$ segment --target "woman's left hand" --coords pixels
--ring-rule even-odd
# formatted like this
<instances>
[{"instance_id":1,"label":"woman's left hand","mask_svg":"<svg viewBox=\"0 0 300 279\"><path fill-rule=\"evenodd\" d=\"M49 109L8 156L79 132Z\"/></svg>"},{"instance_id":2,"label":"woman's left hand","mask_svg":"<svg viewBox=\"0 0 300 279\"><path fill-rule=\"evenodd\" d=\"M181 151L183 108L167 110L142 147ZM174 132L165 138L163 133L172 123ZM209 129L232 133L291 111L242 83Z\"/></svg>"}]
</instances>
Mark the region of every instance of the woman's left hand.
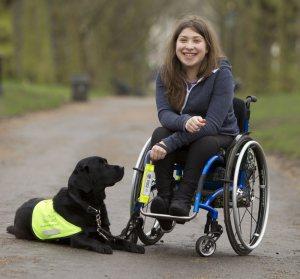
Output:
<instances>
[{"instance_id":1,"label":"woman's left hand","mask_svg":"<svg viewBox=\"0 0 300 279\"><path fill-rule=\"evenodd\" d=\"M188 132L193 133L198 132L202 127L206 125L206 120L204 119L200 116L193 116L186 122L185 127L185 128Z\"/></svg>"},{"instance_id":2,"label":"woman's left hand","mask_svg":"<svg viewBox=\"0 0 300 279\"><path fill-rule=\"evenodd\" d=\"M164 159L167 154L166 150L161 147L157 145L154 145L151 150L150 155L150 159L154 161L156 161ZM160 143L161 144L165 146L166 146L162 140Z\"/></svg>"}]
</instances>

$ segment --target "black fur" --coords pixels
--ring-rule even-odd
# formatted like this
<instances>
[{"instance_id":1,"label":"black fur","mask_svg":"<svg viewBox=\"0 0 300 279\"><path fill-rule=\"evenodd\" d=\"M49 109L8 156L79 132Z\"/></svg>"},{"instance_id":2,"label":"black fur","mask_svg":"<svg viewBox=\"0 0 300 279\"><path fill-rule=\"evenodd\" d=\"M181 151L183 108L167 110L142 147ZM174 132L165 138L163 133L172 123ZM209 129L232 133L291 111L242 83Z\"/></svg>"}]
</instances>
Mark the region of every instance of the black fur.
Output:
<instances>
[{"instance_id":1,"label":"black fur","mask_svg":"<svg viewBox=\"0 0 300 279\"><path fill-rule=\"evenodd\" d=\"M87 213L82 204L91 206L101 211L101 228L110 233L110 224L106 208L104 201L105 197L105 188L113 185L122 179L124 174L124 168L116 165L109 165L106 159L96 156L83 159L79 161L69 179L67 188L62 188L53 198L53 203L55 211L72 224L82 228L82 232L67 238L52 240L52 242L64 244L68 244L72 247L85 249L107 254L111 254L114 249L127 251L137 253L145 253L144 247L129 242L121 238L112 236L110 240L106 240L98 234L96 230L97 226L95 217L92 213ZM39 198L34 198L26 202L17 210L15 215L14 226L7 227L7 232L13 234L19 239L38 240L32 230L31 224L32 218L32 212L35 205L43 199ZM76 203L70 194L78 199ZM77 202L81 201L81 205Z\"/></svg>"}]
</instances>

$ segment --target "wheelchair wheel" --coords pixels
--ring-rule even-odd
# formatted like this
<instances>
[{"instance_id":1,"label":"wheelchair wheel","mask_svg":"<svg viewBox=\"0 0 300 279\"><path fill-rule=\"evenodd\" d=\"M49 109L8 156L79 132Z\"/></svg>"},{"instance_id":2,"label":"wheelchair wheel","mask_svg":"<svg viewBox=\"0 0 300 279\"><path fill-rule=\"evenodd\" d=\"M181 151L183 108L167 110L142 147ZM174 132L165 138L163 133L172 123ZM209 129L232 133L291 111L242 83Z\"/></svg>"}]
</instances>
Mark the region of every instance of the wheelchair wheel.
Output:
<instances>
[{"instance_id":1,"label":"wheelchair wheel","mask_svg":"<svg viewBox=\"0 0 300 279\"><path fill-rule=\"evenodd\" d=\"M161 229L159 223L156 219L143 216L139 216L140 224L137 228L137 234L141 242L147 245L152 245L159 241L165 233ZM150 148L150 143L151 139L150 137L145 144L140 154L135 167L132 182L131 204L130 207L130 214L134 214L136 204L137 204L140 192L141 185L143 173L145 157ZM146 212L150 210L151 202L157 193L155 186L151 189L149 204L143 206L143 210Z\"/></svg>"},{"instance_id":2,"label":"wheelchair wheel","mask_svg":"<svg viewBox=\"0 0 300 279\"><path fill-rule=\"evenodd\" d=\"M226 181L232 180L232 183L227 182L224 186L224 215L227 234L232 247L238 255L247 255L259 245L264 235L268 217L269 205L269 192L267 167L264 153L261 145L249 137L245 136L237 143L231 151L228 158L226 170Z\"/></svg>"},{"instance_id":3,"label":"wheelchair wheel","mask_svg":"<svg viewBox=\"0 0 300 279\"><path fill-rule=\"evenodd\" d=\"M268 182L268 171L264 153L260 144L253 140L249 136L245 136L237 143L231 151L227 162L226 173L226 181L231 180L233 183L225 183L224 190L224 215L227 234L231 245L235 252L240 255L247 255L258 246L262 239L265 231L269 212L269 202L270 198Z\"/></svg>"},{"instance_id":4,"label":"wheelchair wheel","mask_svg":"<svg viewBox=\"0 0 300 279\"><path fill-rule=\"evenodd\" d=\"M197 241L195 247L196 247L196 251L199 255L203 257L208 257L215 253L216 247L216 243L213 237L205 235L206 236L201 236Z\"/></svg>"},{"instance_id":5,"label":"wheelchair wheel","mask_svg":"<svg viewBox=\"0 0 300 279\"><path fill-rule=\"evenodd\" d=\"M137 229L137 234L142 243L146 245L153 245L161 239L164 234L164 233L161 228L157 219L152 218L144 216L142 216L138 218L140 218L143 220L140 225ZM153 199L156 195L157 190L154 187L151 191L150 196L150 200L148 204L143 207L143 210L146 212L150 211L150 206Z\"/></svg>"}]
</instances>

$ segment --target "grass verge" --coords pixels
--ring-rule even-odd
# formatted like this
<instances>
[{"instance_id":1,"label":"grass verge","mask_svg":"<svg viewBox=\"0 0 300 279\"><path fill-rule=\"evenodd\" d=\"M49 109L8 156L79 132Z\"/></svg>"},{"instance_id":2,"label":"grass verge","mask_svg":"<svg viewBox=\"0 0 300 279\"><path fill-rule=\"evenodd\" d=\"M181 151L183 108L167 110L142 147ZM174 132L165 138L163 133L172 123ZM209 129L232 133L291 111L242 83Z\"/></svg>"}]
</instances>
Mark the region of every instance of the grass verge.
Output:
<instances>
[{"instance_id":1,"label":"grass verge","mask_svg":"<svg viewBox=\"0 0 300 279\"><path fill-rule=\"evenodd\" d=\"M299 107L300 99L300 94L284 94L266 95L258 97L258 102L251 105L251 115L250 128L252 132L252 136L260 142L265 150L274 154L285 155L293 159L300 159L300 150L299 146L300 142L300 111Z\"/></svg>"},{"instance_id":2,"label":"grass verge","mask_svg":"<svg viewBox=\"0 0 300 279\"><path fill-rule=\"evenodd\" d=\"M0 98L0 118L13 116L20 115L33 111L55 108L60 106L71 101L71 88L66 86L58 85L40 85L21 82L11 81L5 81L3 85L3 89L4 93ZM107 95L102 91L97 89L93 89L89 94L93 97L97 97Z\"/></svg>"}]
</instances>

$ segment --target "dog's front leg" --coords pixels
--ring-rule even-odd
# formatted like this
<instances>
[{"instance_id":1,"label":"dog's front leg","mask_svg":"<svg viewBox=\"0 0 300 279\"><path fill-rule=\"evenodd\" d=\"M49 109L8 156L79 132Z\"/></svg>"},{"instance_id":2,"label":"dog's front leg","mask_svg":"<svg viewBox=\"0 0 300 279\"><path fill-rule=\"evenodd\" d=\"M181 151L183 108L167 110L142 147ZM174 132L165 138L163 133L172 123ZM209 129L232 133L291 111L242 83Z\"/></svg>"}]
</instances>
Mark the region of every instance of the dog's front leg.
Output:
<instances>
[{"instance_id":1,"label":"dog's front leg","mask_svg":"<svg viewBox=\"0 0 300 279\"><path fill-rule=\"evenodd\" d=\"M144 254L145 252L145 248L142 246L128 241L119 237L114 237L114 238L111 242L110 240L110 245L113 249L117 250L121 250L129 252L136 253Z\"/></svg>"},{"instance_id":2,"label":"dog's front leg","mask_svg":"<svg viewBox=\"0 0 300 279\"><path fill-rule=\"evenodd\" d=\"M112 254L113 252L112 248L110 246L103 243L97 240L98 239L91 238L83 234L78 234L80 235L75 235L71 237L70 242L71 247L83 249L90 250L100 253L105 254Z\"/></svg>"},{"instance_id":3,"label":"dog's front leg","mask_svg":"<svg viewBox=\"0 0 300 279\"><path fill-rule=\"evenodd\" d=\"M109 220L107 211L105 203L104 202L100 205L101 217L101 227L108 232L110 232L110 222Z\"/></svg>"}]
</instances>

